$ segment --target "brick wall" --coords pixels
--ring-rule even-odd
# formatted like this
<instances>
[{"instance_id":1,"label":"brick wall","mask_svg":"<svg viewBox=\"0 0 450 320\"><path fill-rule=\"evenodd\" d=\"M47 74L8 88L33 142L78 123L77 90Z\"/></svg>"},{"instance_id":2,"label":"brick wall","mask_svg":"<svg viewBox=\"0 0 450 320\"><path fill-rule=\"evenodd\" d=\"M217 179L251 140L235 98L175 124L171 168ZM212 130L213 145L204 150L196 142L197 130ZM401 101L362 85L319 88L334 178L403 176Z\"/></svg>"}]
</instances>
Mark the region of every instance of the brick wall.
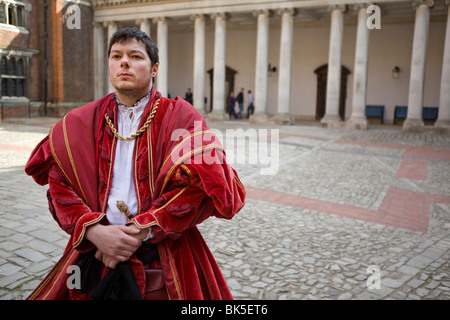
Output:
<instances>
[{"instance_id":1,"label":"brick wall","mask_svg":"<svg viewBox=\"0 0 450 320\"><path fill-rule=\"evenodd\" d=\"M42 101L44 89L43 83L43 72L42 72L44 64L44 25L43 4L43 0L29 0L32 7L32 11L30 15L29 44L29 48L39 50L38 54L33 56L30 60L29 68L28 91L28 96L31 101Z\"/></svg>"},{"instance_id":2,"label":"brick wall","mask_svg":"<svg viewBox=\"0 0 450 320\"><path fill-rule=\"evenodd\" d=\"M80 13L80 29L69 29L66 23L63 23L62 33L63 45L63 67L64 89L64 102L77 102L92 101L94 97L93 62L93 12L92 7L87 7L79 3ZM65 13L70 3L63 9Z\"/></svg>"},{"instance_id":3,"label":"brick wall","mask_svg":"<svg viewBox=\"0 0 450 320\"><path fill-rule=\"evenodd\" d=\"M27 58L27 63L25 71L28 76L25 85L25 94L27 98L33 101L40 100L40 85L42 82L40 72L41 58L42 54L40 54L41 48L41 41L43 33L42 24L43 24L42 7L43 0L29 0L33 10L29 15L27 32L21 32L12 26L10 31L7 25L0 32L0 46L4 48L20 51L35 52L38 54L33 54L31 58ZM36 108L31 108L29 103L24 99L16 99L10 100L7 98L3 98L2 114L4 118L9 117L19 117L26 116L32 113L31 110Z\"/></svg>"}]
</instances>

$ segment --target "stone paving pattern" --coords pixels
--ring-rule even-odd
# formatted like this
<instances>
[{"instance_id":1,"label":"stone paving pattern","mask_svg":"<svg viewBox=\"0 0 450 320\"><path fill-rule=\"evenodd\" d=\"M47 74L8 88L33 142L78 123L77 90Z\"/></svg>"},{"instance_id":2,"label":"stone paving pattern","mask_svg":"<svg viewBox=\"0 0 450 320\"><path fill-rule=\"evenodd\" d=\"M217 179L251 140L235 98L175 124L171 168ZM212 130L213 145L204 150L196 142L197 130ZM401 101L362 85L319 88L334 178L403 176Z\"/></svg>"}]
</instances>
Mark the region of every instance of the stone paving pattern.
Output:
<instances>
[{"instance_id":1,"label":"stone paving pattern","mask_svg":"<svg viewBox=\"0 0 450 320\"><path fill-rule=\"evenodd\" d=\"M226 132L233 129L240 142L249 141L243 148L228 143L227 153L247 190L247 206L231 220L211 218L202 223L199 228L215 257L236 299L304 299L394 299L399 300L450 299L450 135L402 133L400 126L373 126L367 131L322 128L316 123L302 123L291 126L273 127L252 126L244 121L210 122L211 127L229 137ZM56 119L48 118L10 119L0 124L0 300L24 300L38 284L62 254L68 237L55 223L47 209L46 188L39 186L23 172L23 168L33 147L44 137ZM274 175L263 175L261 170L269 166L262 156L254 163L249 156L278 145L278 153L268 152L280 161ZM369 266L377 266L381 272L380 289L368 289ZM253 142L267 134L270 146ZM244 152L246 156L243 163L232 157Z\"/></svg>"}]
</instances>

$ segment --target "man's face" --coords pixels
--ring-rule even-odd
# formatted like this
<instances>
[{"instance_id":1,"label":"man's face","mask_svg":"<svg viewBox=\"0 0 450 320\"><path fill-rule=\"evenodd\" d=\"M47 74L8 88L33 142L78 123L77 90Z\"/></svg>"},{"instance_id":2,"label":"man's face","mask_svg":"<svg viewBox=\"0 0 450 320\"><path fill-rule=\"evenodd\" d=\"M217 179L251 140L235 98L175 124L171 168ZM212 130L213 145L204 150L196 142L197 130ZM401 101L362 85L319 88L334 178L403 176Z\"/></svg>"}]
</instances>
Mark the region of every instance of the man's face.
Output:
<instances>
[{"instance_id":1,"label":"man's face","mask_svg":"<svg viewBox=\"0 0 450 320\"><path fill-rule=\"evenodd\" d=\"M119 93L138 94L145 95L150 89L152 85L152 78L156 75L158 68L158 64L156 64L152 67L150 58L146 52L145 45L136 39L132 38L127 40L124 42L118 42L112 45L109 60L109 74L111 83Z\"/></svg>"}]
</instances>

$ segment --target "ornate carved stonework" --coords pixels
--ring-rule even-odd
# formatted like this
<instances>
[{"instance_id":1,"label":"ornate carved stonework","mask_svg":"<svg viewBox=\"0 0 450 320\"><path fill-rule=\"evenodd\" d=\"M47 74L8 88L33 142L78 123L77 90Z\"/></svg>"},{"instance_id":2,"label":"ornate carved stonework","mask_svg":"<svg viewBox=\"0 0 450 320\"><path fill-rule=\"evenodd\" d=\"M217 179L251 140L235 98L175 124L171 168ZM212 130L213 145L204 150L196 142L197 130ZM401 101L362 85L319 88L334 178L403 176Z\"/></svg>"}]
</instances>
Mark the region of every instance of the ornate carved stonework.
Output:
<instances>
[{"instance_id":1,"label":"ornate carved stonework","mask_svg":"<svg viewBox=\"0 0 450 320\"><path fill-rule=\"evenodd\" d=\"M134 4L144 3L159 2L168 2L171 0L92 0L93 4L94 7L109 6L119 5Z\"/></svg>"}]
</instances>

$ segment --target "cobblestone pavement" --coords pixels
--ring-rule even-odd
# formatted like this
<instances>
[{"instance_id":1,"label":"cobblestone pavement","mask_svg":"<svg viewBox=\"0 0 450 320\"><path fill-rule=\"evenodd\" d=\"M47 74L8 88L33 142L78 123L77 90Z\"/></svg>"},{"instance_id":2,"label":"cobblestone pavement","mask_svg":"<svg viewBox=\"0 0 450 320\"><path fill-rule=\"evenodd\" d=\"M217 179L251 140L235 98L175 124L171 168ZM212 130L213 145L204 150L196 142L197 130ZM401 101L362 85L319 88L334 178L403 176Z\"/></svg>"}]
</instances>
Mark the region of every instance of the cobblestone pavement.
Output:
<instances>
[{"instance_id":1,"label":"cobblestone pavement","mask_svg":"<svg viewBox=\"0 0 450 320\"><path fill-rule=\"evenodd\" d=\"M291 126L275 127L250 126L245 120L209 124L220 135L227 151L227 157L233 164L247 189L247 206L230 221L212 218L198 226L214 255L236 299L408 299L450 299L450 135L402 133L399 126L373 126L365 132L322 128L316 123L304 123ZM23 168L32 149L45 135L56 119L47 118L11 119L0 124L0 300L25 299L60 257L68 237L55 223L47 209L46 190L24 174Z\"/></svg>"}]
</instances>

